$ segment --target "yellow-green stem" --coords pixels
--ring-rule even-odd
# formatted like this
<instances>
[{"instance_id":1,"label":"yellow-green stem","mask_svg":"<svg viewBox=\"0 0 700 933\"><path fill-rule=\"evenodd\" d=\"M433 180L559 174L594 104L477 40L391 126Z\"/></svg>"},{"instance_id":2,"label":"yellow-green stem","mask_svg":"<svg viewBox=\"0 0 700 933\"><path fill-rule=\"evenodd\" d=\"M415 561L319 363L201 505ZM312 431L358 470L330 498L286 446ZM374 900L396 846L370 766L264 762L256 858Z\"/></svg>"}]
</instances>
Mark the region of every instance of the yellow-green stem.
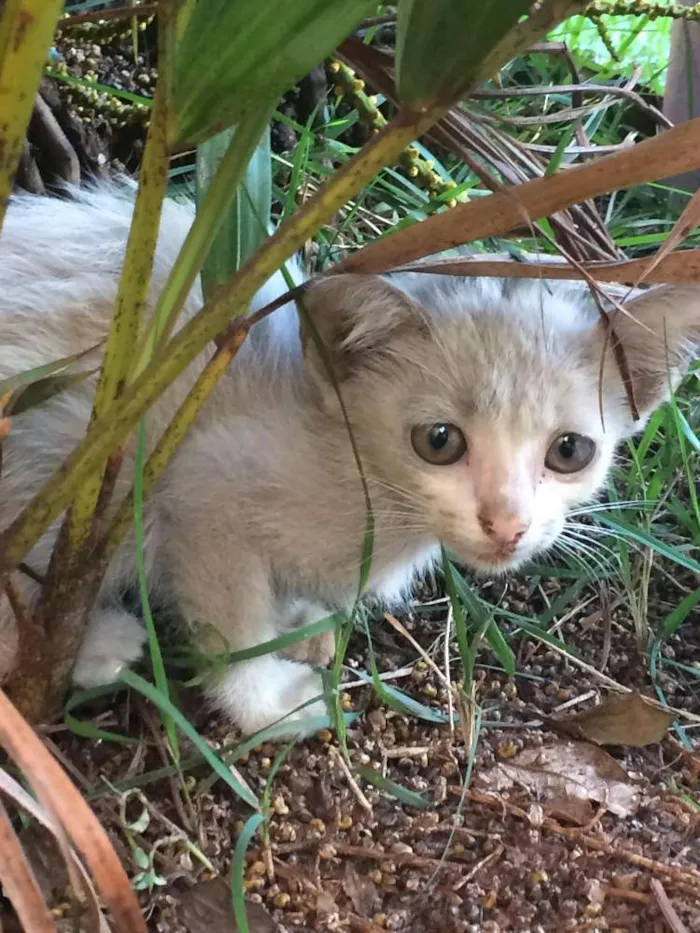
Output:
<instances>
[{"instance_id":1,"label":"yellow-green stem","mask_svg":"<svg viewBox=\"0 0 700 933\"><path fill-rule=\"evenodd\" d=\"M63 7L63 0L6 0L0 15L0 230L3 222L7 202L12 191L15 173L25 144L26 130L32 111L41 75L55 28Z\"/></svg>"},{"instance_id":2,"label":"yellow-green stem","mask_svg":"<svg viewBox=\"0 0 700 933\"><path fill-rule=\"evenodd\" d=\"M159 230L162 205L166 192L168 167L167 132L168 101L165 59L163 63L154 99L153 115L149 127L140 174L139 185L113 316L106 344L103 364L95 395L92 417L93 422L103 416L122 392L133 364L133 352L138 340L139 325L147 302ZM72 551L77 552L90 534L94 512L99 496L109 451L105 449L105 457L98 469L80 485L67 517L68 539ZM161 10L160 36L168 28Z\"/></svg>"}]
</instances>

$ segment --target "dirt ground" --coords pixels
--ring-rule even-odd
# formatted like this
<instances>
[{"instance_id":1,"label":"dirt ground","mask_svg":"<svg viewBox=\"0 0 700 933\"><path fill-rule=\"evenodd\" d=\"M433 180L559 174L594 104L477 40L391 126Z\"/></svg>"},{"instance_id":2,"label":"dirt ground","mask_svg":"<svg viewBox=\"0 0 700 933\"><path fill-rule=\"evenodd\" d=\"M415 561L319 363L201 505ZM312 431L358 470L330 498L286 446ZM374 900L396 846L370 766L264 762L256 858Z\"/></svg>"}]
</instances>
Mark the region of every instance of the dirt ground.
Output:
<instances>
[{"instance_id":1,"label":"dirt ground","mask_svg":"<svg viewBox=\"0 0 700 933\"><path fill-rule=\"evenodd\" d=\"M647 695L654 695L627 610L594 583L564 612L561 633L582 664L503 627L517 655L517 676L506 677L486 651L481 654L474 697L484 714L478 736L466 735L460 725L425 723L378 704L367 687L353 687L352 665L368 669L364 638L351 645L345 708L362 712L346 732L351 765L370 765L404 789L422 794L426 805L420 809L398 800L391 791L348 775L335 739L327 729L294 747L279 768L272 789L268 841L255 840L248 851L245 873L252 931L402 931L406 933L539 933L543 931L700 931L700 848L697 797L700 763L692 714L678 719L687 747L673 729L647 747L609 746L605 751L570 724L557 723L617 695L602 683L600 675ZM156 851L153 864L164 883L141 893L151 929L165 932L233 931L227 873L236 836L250 812L221 781L205 790L206 766L190 772L188 795L174 778L144 785L120 817L118 798L104 786L132 780L166 762L159 718L138 702L90 711L100 726L143 738L135 747L89 742L60 729L49 736L87 795L102 794L92 801L127 865L138 871L125 841L124 822L137 822L145 804L151 817L131 835L145 852ZM449 716L444 669L445 604L436 604L430 612L404 618L405 629L437 664L434 671L407 638L385 623L377 623L372 637L381 672L421 703ZM528 615L559 595L561 581L511 579L486 586L493 603ZM217 719L204 716L195 690L180 695L176 702L221 754L241 740ZM255 792L262 792L282 743L261 746L235 764ZM700 667L698 631L687 625L661 652L692 669ZM697 683L662 674L660 678L668 703L680 711L698 710ZM612 714L605 721L633 741L645 741L645 717L629 710L618 724ZM673 598L667 578L659 572L652 613ZM205 857L206 866L181 842L187 837ZM469 741L477 746L466 791L463 778L470 770ZM461 662L451 664L456 680Z\"/></svg>"}]
</instances>

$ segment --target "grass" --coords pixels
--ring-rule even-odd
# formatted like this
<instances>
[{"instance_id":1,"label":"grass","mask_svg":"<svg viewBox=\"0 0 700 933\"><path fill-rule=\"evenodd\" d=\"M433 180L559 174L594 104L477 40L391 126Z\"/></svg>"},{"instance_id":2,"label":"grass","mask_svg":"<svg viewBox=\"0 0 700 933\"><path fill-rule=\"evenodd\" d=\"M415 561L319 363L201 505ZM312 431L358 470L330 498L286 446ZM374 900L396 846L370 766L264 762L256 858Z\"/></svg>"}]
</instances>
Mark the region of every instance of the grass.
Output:
<instances>
[{"instance_id":1,"label":"grass","mask_svg":"<svg viewBox=\"0 0 700 933\"><path fill-rule=\"evenodd\" d=\"M458 662L453 671L439 658L441 646L449 661L456 650L451 644L425 646L425 653L441 665L457 704L454 723L471 719L471 732L464 736L468 763L461 780L466 794L481 729L490 727L488 710L470 708L480 677L494 671L516 678L535 678L521 662L525 651L552 650L565 655L572 664L585 663L565 638L563 620L576 616L590 599L598 599L603 576L615 597L628 605L638 648L660 699L665 700L664 676L682 678L695 691L700 671L673 658L673 648L699 603L700 506L695 483L700 466L700 408L697 402L698 374L691 374L673 404L660 411L620 458L607 489L608 506L585 516L589 536L577 551L559 554L554 565L534 565L524 581L529 611L514 611L489 589L464 578L445 554L442 579L426 599L412 607L416 615L452 610ZM252 810L237 837L231 868L231 893L234 913L240 930L246 930L244 882L247 851L258 833L263 842L277 773L292 745L286 744L275 760L261 795L251 789L234 767L259 745L280 740L290 729L276 726L234 746L215 750L184 716L169 683L152 620L141 559L141 607L148 629L154 684L129 671L121 684L151 700L161 713L171 763L97 790L97 794L127 793L174 775L184 794L188 772L195 770L198 791L205 794L220 780ZM317 235L311 267L322 270L349 251L386 233L446 208L398 169L387 169ZM299 135L294 153L272 157L273 218L288 218L331 171L348 160L355 150L340 138L357 123L358 115L341 101L329 100L321 127L301 126L283 114L275 114ZM640 63L644 81L657 93L668 48L669 22L604 18L605 32L623 61L614 60L598 28L579 17L554 34L572 45L579 66L598 83L627 76ZM652 185L610 196L603 205L612 240L632 257L646 255L663 243L678 214L666 186ZM336 722L341 738L352 719L342 707L342 675L349 672L372 685L383 703L401 714L435 724L449 721L444 706L382 680L381 651L371 627L357 614L367 641L367 669L351 665L345 655L349 638L344 637L329 679L329 696L336 699ZM518 126L504 122L547 115L571 107L571 94L554 92L540 98L524 96L473 104L478 113L499 118L522 143L550 147L552 162L573 161L559 123ZM538 53L507 68L503 75L503 86L568 84L571 79L564 62ZM630 112L615 102L582 118L592 145L616 146L633 127ZM75 718L76 706L105 694L102 690L77 694L66 707L66 724L74 733L93 742L132 743L133 738ZM410 807L426 806L426 798L361 763L354 775ZM466 196L482 196L478 177L452 156L422 150ZM549 240L526 238L475 244L478 250L553 250ZM258 650L271 652L337 624L333 618L276 640ZM143 512L137 483L135 528L138 550L142 552ZM152 856L139 866L146 877L157 878ZM304 724L318 731L331 723L324 717ZM680 723L677 736L689 748L691 742ZM74 11L90 9L92 2L71 5ZM187 749L181 749L178 732L188 739ZM347 620L342 631L348 637L353 633ZM453 691L455 671L462 685ZM124 821L125 835L136 829ZM698 244L697 230L687 242Z\"/></svg>"}]
</instances>

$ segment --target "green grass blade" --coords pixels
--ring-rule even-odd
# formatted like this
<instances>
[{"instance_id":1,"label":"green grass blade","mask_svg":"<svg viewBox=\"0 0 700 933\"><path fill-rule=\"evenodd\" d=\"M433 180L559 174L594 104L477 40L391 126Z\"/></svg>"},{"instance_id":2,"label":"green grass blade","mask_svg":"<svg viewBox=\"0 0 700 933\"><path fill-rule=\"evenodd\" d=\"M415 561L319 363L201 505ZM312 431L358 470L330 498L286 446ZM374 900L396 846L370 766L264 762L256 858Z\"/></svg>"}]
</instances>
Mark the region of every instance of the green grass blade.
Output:
<instances>
[{"instance_id":1,"label":"green grass blade","mask_svg":"<svg viewBox=\"0 0 700 933\"><path fill-rule=\"evenodd\" d=\"M264 819L263 814L255 813L248 818L236 841L231 866L230 885L233 911L238 933L251 933L245 905L245 891L244 884L246 861L246 854L251 841Z\"/></svg>"},{"instance_id":2,"label":"green grass blade","mask_svg":"<svg viewBox=\"0 0 700 933\"><path fill-rule=\"evenodd\" d=\"M143 473L146 439L146 423L142 418L138 429L134 473L134 531L139 593L142 612L148 637L149 653L156 687L165 698L169 700L169 687L158 637L150 606L144 551ZM174 721L167 713L162 716L172 755L177 763L179 759L179 746Z\"/></svg>"},{"instance_id":3,"label":"green grass blade","mask_svg":"<svg viewBox=\"0 0 700 933\"><path fill-rule=\"evenodd\" d=\"M598 513L597 521L631 540L651 549L667 559L696 573L700 573L700 563L679 550L665 543L650 533L630 525L618 517L614 518L610 516Z\"/></svg>"},{"instance_id":4,"label":"green grass blade","mask_svg":"<svg viewBox=\"0 0 700 933\"><path fill-rule=\"evenodd\" d=\"M431 805L429 801L423 796L406 788L390 779L385 777L369 765L359 765L356 769L359 774L369 783L384 791L403 803L409 806L419 809L425 809Z\"/></svg>"},{"instance_id":5,"label":"green grass blade","mask_svg":"<svg viewBox=\"0 0 700 933\"><path fill-rule=\"evenodd\" d=\"M193 743L202 756L214 771L234 792L237 796L254 809L259 809L259 801L247 787L243 785L178 709L152 684L131 670L127 669L121 673L120 678L124 683L154 703L159 710L171 718L177 726Z\"/></svg>"}]
</instances>

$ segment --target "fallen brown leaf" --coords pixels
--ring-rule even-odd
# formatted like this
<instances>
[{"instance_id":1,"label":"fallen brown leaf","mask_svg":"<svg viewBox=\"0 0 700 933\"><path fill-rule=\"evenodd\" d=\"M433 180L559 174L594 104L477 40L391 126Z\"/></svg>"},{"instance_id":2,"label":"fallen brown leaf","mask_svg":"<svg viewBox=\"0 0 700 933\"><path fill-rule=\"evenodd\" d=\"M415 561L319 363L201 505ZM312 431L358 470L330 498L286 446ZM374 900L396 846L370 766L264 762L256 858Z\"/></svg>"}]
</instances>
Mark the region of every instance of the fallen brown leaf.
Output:
<instances>
[{"instance_id":1,"label":"fallen brown leaf","mask_svg":"<svg viewBox=\"0 0 700 933\"><path fill-rule=\"evenodd\" d=\"M186 890L178 899L177 913L179 921L189 933L237 933L239 928L236 923L232 911L230 889L228 883L220 876L215 878L198 882ZM246 903L250 933L277 933L279 926L261 904Z\"/></svg>"},{"instance_id":2,"label":"fallen brown leaf","mask_svg":"<svg viewBox=\"0 0 700 933\"><path fill-rule=\"evenodd\" d=\"M346 861L344 876L342 883L343 890L352 903L355 910L359 915L365 918L370 917L378 908L379 899L376 886L369 878L360 876L353 866L350 861Z\"/></svg>"},{"instance_id":3,"label":"fallen brown leaf","mask_svg":"<svg viewBox=\"0 0 700 933\"><path fill-rule=\"evenodd\" d=\"M571 741L543 747L525 749L513 760L499 763L493 768L478 777L478 782L491 791L502 791L515 787L526 787L545 807L551 802L561 809L565 799L596 801L617 816L626 817L638 808L641 796L623 768L609 755L597 746L582 742Z\"/></svg>"},{"instance_id":4,"label":"fallen brown leaf","mask_svg":"<svg viewBox=\"0 0 700 933\"><path fill-rule=\"evenodd\" d=\"M600 745L619 745L631 747L641 747L660 742L674 718L672 714L660 708L638 693L632 692L619 696L612 696L593 709L565 718L554 720L558 728L563 728L568 734L578 738L583 738Z\"/></svg>"},{"instance_id":5,"label":"fallen brown leaf","mask_svg":"<svg viewBox=\"0 0 700 933\"><path fill-rule=\"evenodd\" d=\"M589 800L571 796L561 795L553 798L544 808L545 815L564 823L569 823L579 826L586 826L593 820L595 813L594 809Z\"/></svg>"},{"instance_id":6,"label":"fallen brown leaf","mask_svg":"<svg viewBox=\"0 0 700 933\"><path fill-rule=\"evenodd\" d=\"M37 933L55 933L56 929L50 912L44 900L35 876L17 838L5 809L0 802L0 876L3 888L25 929Z\"/></svg>"}]
</instances>

